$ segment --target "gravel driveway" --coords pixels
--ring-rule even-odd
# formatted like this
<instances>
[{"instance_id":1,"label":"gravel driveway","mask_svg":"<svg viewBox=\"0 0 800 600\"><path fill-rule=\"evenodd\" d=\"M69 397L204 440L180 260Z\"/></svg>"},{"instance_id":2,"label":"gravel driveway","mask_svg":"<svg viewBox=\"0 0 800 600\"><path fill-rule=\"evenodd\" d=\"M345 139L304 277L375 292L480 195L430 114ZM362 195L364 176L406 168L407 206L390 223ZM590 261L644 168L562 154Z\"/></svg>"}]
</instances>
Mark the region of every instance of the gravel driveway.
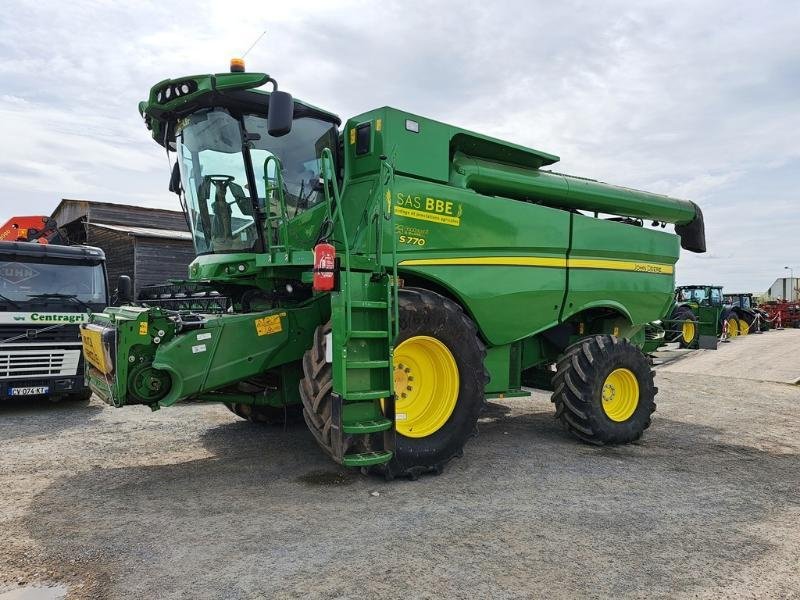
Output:
<instances>
[{"instance_id":1,"label":"gravel driveway","mask_svg":"<svg viewBox=\"0 0 800 600\"><path fill-rule=\"evenodd\" d=\"M569 440L554 420L548 394L535 392L530 399L494 401L464 455L439 476L389 483L338 468L323 457L304 427L272 428L246 424L220 406L185 405L152 413L144 407L112 409L95 400L85 404L17 402L0 407L0 593L46 583L66 585L69 598L366 598L781 597L800 597L800 386L736 378L736 368L724 373L658 373L658 413L642 441L631 446L599 449ZM769 333L793 355L800 337Z\"/></svg>"}]
</instances>

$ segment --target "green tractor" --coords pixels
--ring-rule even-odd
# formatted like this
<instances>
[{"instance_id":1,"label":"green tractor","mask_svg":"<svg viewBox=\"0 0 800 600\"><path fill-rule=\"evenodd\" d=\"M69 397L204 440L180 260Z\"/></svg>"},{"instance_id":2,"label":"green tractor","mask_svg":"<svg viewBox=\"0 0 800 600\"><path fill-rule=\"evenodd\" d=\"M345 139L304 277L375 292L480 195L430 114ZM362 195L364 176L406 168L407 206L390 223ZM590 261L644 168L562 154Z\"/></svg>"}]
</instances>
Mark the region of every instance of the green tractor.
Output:
<instances>
[{"instance_id":1,"label":"green tractor","mask_svg":"<svg viewBox=\"0 0 800 600\"><path fill-rule=\"evenodd\" d=\"M723 295L725 304L731 306L731 310L735 312L739 321L739 331L740 335L746 335L750 333L768 331L770 324L769 315L758 307L756 302L752 293L727 293Z\"/></svg>"},{"instance_id":2,"label":"green tractor","mask_svg":"<svg viewBox=\"0 0 800 600\"><path fill-rule=\"evenodd\" d=\"M189 223L197 254L187 278L231 300L227 311L213 314L130 304L97 314L81 329L92 390L115 407L140 403L155 409L186 400L223 403L236 414L253 422L278 423L300 414L322 450L336 462L394 477L441 471L473 435L487 398L529 396L523 385L552 389L556 417L575 438L597 445L633 442L650 425L656 391L650 363L642 351L645 324L663 315L671 303L678 250L706 251L702 213L694 203L544 170L559 157L386 106L347 119L289 96L267 74L245 72L238 64L231 72L183 77L157 83L139 109L155 141L176 157L169 188L178 194ZM674 234L644 225L676 224Z\"/></svg>"},{"instance_id":3,"label":"green tractor","mask_svg":"<svg viewBox=\"0 0 800 600\"><path fill-rule=\"evenodd\" d=\"M721 286L699 285L688 285L675 288L675 300L668 312L669 316L666 320L669 341L678 341L681 348L697 347L701 336L720 338L726 331L729 338L748 334L748 322L732 306L724 301Z\"/></svg>"}]
</instances>

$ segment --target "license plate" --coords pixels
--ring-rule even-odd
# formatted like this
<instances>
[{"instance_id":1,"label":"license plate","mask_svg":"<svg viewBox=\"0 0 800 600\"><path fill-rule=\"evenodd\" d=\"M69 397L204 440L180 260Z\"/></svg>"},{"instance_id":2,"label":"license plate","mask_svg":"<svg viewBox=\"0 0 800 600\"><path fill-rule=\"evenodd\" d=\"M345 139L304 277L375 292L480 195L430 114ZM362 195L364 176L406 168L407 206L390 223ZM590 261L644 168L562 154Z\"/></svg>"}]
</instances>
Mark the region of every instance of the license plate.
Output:
<instances>
[{"instance_id":1,"label":"license plate","mask_svg":"<svg viewBox=\"0 0 800 600\"><path fill-rule=\"evenodd\" d=\"M43 395L46 395L49 391L49 386L29 386L25 387L16 387L9 390L11 396Z\"/></svg>"}]
</instances>

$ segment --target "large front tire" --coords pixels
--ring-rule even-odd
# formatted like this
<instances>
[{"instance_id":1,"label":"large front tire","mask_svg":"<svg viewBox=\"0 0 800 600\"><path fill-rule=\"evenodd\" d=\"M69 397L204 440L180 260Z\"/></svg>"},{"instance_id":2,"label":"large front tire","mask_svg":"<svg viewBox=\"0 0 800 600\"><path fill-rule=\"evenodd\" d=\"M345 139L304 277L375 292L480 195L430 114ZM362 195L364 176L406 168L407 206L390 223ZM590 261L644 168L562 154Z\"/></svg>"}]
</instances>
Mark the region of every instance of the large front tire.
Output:
<instances>
[{"instance_id":1,"label":"large front tire","mask_svg":"<svg viewBox=\"0 0 800 600\"><path fill-rule=\"evenodd\" d=\"M484 402L484 387L488 379L484 366L485 348L472 321L457 304L438 294L424 289L406 288L399 291L399 336L395 342L396 444L394 456L390 462L371 468L389 478L403 476L414 478L425 472L440 472L446 463L463 452L463 446L476 430L477 421ZM329 323L317 329L314 346L306 352L303 362L305 376L300 385L306 423L322 449L330 456L334 455L330 437L332 376L330 364L325 363L325 338L330 329ZM344 439L345 453L369 451L377 442L376 438L353 437Z\"/></svg>"},{"instance_id":2,"label":"large front tire","mask_svg":"<svg viewBox=\"0 0 800 600\"><path fill-rule=\"evenodd\" d=\"M556 416L570 434L583 441L597 445L609 445L629 443L639 439L651 423L651 416L656 407L654 399L657 392L649 362L640 349L627 340L608 335L597 335L583 339L567 348L557 364L557 371L553 381L555 390L551 398L556 406Z\"/></svg>"}]
</instances>

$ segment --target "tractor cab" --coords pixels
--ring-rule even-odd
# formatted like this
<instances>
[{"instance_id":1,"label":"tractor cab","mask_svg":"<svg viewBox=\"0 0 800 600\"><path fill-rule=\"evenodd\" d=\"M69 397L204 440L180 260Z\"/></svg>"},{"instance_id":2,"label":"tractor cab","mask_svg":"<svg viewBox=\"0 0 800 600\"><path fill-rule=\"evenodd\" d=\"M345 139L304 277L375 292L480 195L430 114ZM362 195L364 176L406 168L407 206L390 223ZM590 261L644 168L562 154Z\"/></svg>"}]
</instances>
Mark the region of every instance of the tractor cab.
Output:
<instances>
[{"instance_id":1,"label":"tractor cab","mask_svg":"<svg viewBox=\"0 0 800 600\"><path fill-rule=\"evenodd\" d=\"M676 289L676 302L698 306L719 307L723 305L722 286L710 286L690 285L688 286L681 286Z\"/></svg>"}]
</instances>

